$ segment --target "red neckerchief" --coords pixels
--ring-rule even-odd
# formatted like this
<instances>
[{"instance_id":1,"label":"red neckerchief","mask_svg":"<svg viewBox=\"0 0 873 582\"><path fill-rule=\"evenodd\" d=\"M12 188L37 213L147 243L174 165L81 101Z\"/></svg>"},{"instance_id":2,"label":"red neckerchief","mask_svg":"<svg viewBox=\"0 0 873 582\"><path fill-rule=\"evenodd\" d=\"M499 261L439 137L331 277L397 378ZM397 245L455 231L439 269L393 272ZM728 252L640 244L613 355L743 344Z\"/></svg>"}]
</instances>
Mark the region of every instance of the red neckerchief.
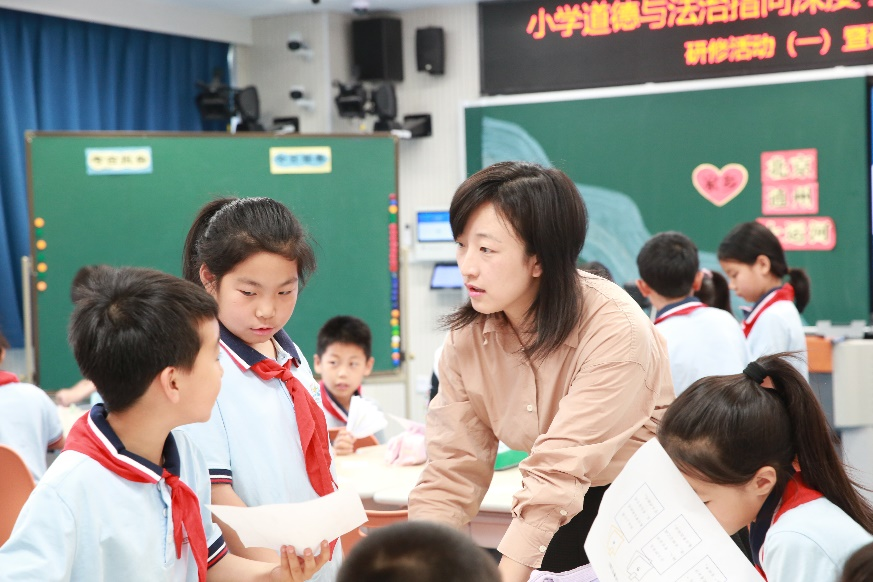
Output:
<instances>
[{"instance_id":1,"label":"red neckerchief","mask_svg":"<svg viewBox=\"0 0 873 582\"><path fill-rule=\"evenodd\" d=\"M293 403L302 447L304 454L306 469L312 487L320 497L335 491L330 469L331 459L328 444L327 428L324 413L303 385L291 372L292 359L287 360L283 366L271 359L267 358L251 366L256 375L263 380L278 378L283 382L291 397Z\"/></svg>"},{"instance_id":2,"label":"red neckerchief","mask_svg":"<svg viewBox=\"0 0 873 582\"><path fill-rule=\"evenodd\" d=\"M823 497L822 493L808 487L803 480L800 472L796 472L788 482L782 494L780 502L773 515L768 528L777 522L780 517L789 511L802 505ZM764 557L762 545L758 551L758 563L754 565L766 581L766 576L761 565Z\"/></svg>"},{"instance_id":3,"label":"red neckerchief","mask_svg":"<svg viewBox=\"0 0 873 582\"><path fill-rule=\"evenodd\" d=\"M794 302L795 293L792 285L787 283L771 292L755 306L743 322L743 331L745 336L748 337L754 325L762 313L772 305L779 301L785 300Z\"/></svg>"},{"instance_id":4,"label":"red neckerchief","mask_svg":"<svg viewBox=\"0 0 873 582\"><path fill-rule=\"evenodd\" d=\"M19 379L16 374L6 371L0 371L0 386L13 383L18 383Z\"/></svg>"},{"instance_id":5,"label":"red neckerchief","mask_svg":"<svg viewBox=\"0 0 873 582\"><path fill-rule=\"evenodd\" d=\"M322 405L325 411L333 417L344 424L348 423L348 413L339 404L335 402L333 397L326 388L323 382L319 383L321 393ZM360 387L355 391L354 395L360 395L361 391Z\"/></svg>"},{"instance_id":6,"label":"red neckerchief","mask_svg":"<svg viewBox=\"0 0 873 582\"><path fill-rule=\"evenodd\" d=\"M682 303L672 308L657 316L654 322L656 325L672 317L687 315L701 308L706 307L706 304L699 301L691 301Z\"/></svg>"},{"instance_id":7,"label":"red neckerchief","mask_svg":"<svg viewBox=\"0 0 873 582\"><path fill-rule=\"evenodd\" d=\"M84 454L96 461L109 471L127 480L139 483L158 483L162 477L171 489L171 504L175 544L177 559L181 558L184 533L187 533L190 547L198 570L198 582L205 582L207 574L207 542L203 524L199 499L192 489L165 468L160 476L118 452L105 438L94 425L90 415L103 409L98 405L91 413L84 415L76 421L67 437L64 451L71 450Z\"/></svg>"},{"instance_id":8,"label":"red neckerchief","mask_svg":"<svg viewBox=\"0 0 873 582\"><path fill-rule=\"evenodd\" d=\"M330 470L331 460L326 420L322 409L298 379L292 374L291 367L294 360L290 358L281 366L274 360L266 358L251 366L251 370L262 380L277 378L283 382L291 397L293 404L308 477L313 488L320 497L334 492L334 483ZM337 540L332 540L330 544L331 558Z\"/></svg>"}]
</instances>

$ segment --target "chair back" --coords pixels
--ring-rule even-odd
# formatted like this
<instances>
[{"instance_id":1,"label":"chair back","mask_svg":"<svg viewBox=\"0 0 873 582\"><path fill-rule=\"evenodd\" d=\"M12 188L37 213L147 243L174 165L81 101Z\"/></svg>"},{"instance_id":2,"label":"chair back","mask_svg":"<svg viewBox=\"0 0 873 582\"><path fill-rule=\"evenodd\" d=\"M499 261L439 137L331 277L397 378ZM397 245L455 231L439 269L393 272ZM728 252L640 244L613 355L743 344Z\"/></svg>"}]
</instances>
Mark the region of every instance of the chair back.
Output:
<instances>
[{"instance_id":1,"label":"chair back","mask_svg":"<svg viewBox=\"0 0 873 582\"><path fill-rule=\"evenodd\" d=\"M353 451L355 451L362 447L373 446L380 444L374 435L356 439L353 445ZM341 429L339 428L328 428L329 438L332 444Z\"/></svg>"},{"instance_id":2,"label":"chair back","mask_svg":"<svg viewBox=\"0 0 873 582\"><path fill-rule=\"evenodd\" d=\"M369 436L358 439L355 440L353 444L353 450L356 451L360 448L371 446L375 446L380 444L374 435L369 435Z\"/></svg>"},{"instance_id":3,"label":"chair back","mask_svg":"<svg viewBox=\"0 0 873 582\"><path fill-rule=\"evenodd\" d=\"M8 539L22 507L35 487L33 476L20 455L11 448L0 444L0 473L4 482L0 488L0 545L4 544Z\"/></svg>"},{"instance_id":4,"label":"chair back","mask_svg":"<svg viewBox=\"0 0 873 582\"><path fill-rule=\"evenodd\" d=\"M359 527L341 536L341 542L344 555L348 555L352 548L365 537L370 529L385 527L391 524L408 520L408 509L387 511L367 510L367 521Z\"/></svg>"}]
</instances>

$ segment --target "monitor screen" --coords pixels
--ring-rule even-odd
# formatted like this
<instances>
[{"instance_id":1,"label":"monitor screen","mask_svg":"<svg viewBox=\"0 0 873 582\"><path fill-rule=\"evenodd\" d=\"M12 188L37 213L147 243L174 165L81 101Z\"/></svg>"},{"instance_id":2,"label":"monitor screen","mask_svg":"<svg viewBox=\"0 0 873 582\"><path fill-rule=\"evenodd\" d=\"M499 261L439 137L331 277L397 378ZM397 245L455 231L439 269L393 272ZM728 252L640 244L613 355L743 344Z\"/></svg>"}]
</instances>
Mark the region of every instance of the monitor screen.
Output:
<instances>
[{"instance_id":1,"label":"monitor screen","mask_svg":"<svg viewBox=\"0 0 873 582\"><path fill-rule=\"evenodd\" d=\"M449 212L447 211L421 211L417 213L417 238L418 242L454 242L449 219Z\"/></svg>"},{"instance_id":2,"label":"monitor screen","mask_svg":"<svg viewBox=\"0 0 873 582\"><path fill-rule=\"evenodd\" d=\"M431 281L430 289L460 289L464 287L463 278L457 264L453 263L439 263L434 266Z\"/></svg>"}]
</instances>

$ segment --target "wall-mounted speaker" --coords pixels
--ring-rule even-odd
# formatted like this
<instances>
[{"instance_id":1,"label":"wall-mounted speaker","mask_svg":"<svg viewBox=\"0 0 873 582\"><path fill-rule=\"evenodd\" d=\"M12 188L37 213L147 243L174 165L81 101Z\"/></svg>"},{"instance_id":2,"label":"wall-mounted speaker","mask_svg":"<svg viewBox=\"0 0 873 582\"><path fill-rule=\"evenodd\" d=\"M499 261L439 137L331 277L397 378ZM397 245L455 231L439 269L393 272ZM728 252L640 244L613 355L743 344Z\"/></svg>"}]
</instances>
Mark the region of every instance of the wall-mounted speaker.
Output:
<instances>
[{"instance_id":1,"label":"wall-mounted speaker","mask_svg":"<svg viewBox=\"0 0 873 582\"><path fill-rule=\"evenodd\" d=\"M403 81L402 35L400 18L380 17L352 21L352 49L353 63L358 75L359 80L378 81L378 80Z\"/></svg>"},{"instance_id":2,"label":"wall-mounted speaker","mask_svg":"<svg viewBox=\"0 0 873 582\"><path fill-rule=\"evenodd\" d=\"M416 30L416 44L417 70L427 72L433 75L442 75L445 71L445 49L444 30L440 27L425 27Z\"/></svg>"}]
</instances>

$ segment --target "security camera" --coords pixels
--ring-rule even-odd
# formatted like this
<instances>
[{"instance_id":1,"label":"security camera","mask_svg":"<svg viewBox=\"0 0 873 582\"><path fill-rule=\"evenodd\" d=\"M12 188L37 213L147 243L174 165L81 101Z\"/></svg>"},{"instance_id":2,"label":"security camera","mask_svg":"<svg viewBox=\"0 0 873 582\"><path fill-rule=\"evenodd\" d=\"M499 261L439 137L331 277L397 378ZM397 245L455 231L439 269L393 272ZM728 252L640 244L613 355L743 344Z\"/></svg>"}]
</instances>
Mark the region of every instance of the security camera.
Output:
<instances>
[{"instance_id":1,"label":"security camera","mask_svg":"<svg viewBox=\"0 0 873 582\"><path fill-rule=\"evenodd\" d=\"M302 86L292 86L289 92L289 96L297 105L306 110L313 110L315 107L315 102L311 99L307 97L306 89Z\"/></svg>"},{"instance_id":2,"label":"security camera","mask_svg":"<svg viewBox=\"0 0 873 582\"><path fill-rule=\"evenodd\" d=\"M288 38L287 45L288 50L295 54L300 56L306 60L310 60L313 56L313 52L305 42L304 42L301 33L290 33Z\"/></svg>"},{"instance_id":3,"label":"security camera","mask_svg":"<svg viewBox=\"0 0 873 582\"><path fill-rule=\"evenodd\" d=\"M312 0L312 4L319 4L320 2L320 0Z\"/></svg>"},{"instance_id":4,"label":"security camera","mask_svg":"<svg viewBox=\"0 0 873 582\"><path fill-rule=\"evenodd\" d=\"M352 0L351 8L353 13L359 15L364 15L369 12L370 4L369 0Z\"/></svg>"}]
</instances>

